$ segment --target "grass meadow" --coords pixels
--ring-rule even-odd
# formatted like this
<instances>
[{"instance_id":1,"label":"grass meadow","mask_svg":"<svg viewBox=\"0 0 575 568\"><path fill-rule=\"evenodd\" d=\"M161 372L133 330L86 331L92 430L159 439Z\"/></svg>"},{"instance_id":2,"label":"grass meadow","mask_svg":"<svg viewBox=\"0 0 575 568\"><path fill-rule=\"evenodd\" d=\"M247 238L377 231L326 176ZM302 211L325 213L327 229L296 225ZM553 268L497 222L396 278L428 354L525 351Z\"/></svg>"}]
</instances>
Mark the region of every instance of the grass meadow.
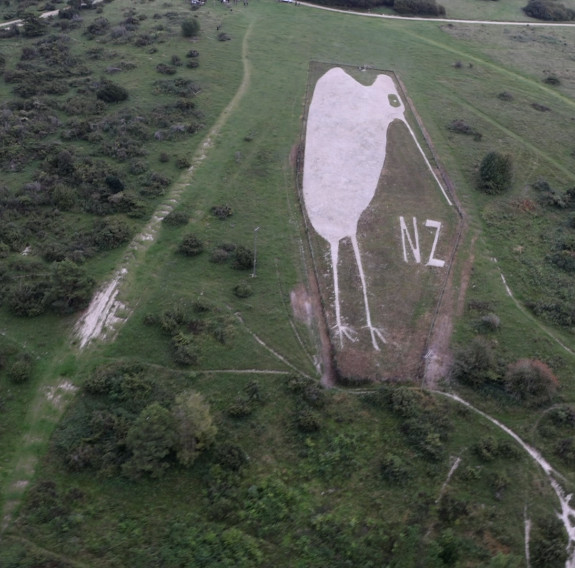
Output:
<instances>
[{"instance_id":1,"label":"grass meadow","mask_svg":"<svg viewBox=\"0 0 575 568\"><path fill-rule=\"evenodd\" d=\"M318 379L318 332L295 320L290 305L290 290L307 279L311 265L298 194L293 149L300 143L311 61L394 71L432 140L434 154L451 179L465 214L466 229L453 268L457 289L473 256L468 288L455 323L452 348L467 345L477 334L471 301L487 303L501 320L501 329L488 337L503 364L525 357L541 359L552 368L562 386L553 403L569 410L575 399L573 326L561 325L524 307L553 293L556 303L569 302L573 278L545 260L570 213L540 204L531 184L542 178L560 193L574 185L575 85L569 48L575 39L575 29L386 20L341 14L267 0L227 6L210 0L197 12L202 32L194 43L180 37L175 23L154 54L125 45L103 45L138 66L116 79L132 91L159 78L146 61L164 60L193 48L200 52L200 66L192 73L203 89L196 97L206 128L184 142L159 143L150 155L157 168L185 187L176 208L190 216L187 226L162 226L156 240L135 257L119 296L130 315L111 342L92 345L81 352L73 343L74 316L21 319L2 311L2 342L33 354L35 374L27 384L15 385L2 375L0 502L11 524L3 534L0 564L7 566L356 566L494 566L505 555L509 566L524 566L524 516L533 519L532 550L552 547L561 565L566 536L554 529L555 498L540 469L499 431L453 402L410 388L375 390L368 394L338 389L325 391L292 381L294 376ZM128 480L117 472L66 469L62 452L69 440L88 437L80 425L106 406L80 388L97 370L117 361L136 362L144 368L138 376L166 399L189 387L205 395L218 428L216 443L187 470L172 463L162 479ZM575 484L572 462L555 455L558 441L574 437L569 424L551 422L548 408L527 408L495 388L473 389L446 381L442 388L455 389L471 403L497 417L538 448L565 477L566 490ZM181 305L202 305L202 324L216 332L197 336L195 364L183 366L173 361L173 338L152 322ZM493 149L513 156L514 176L511 191L495 198L475 191L477 169L484 155ZM444 2L449 17L521 20L520 3L450 2ZM257 250L256 275L209 259L226 242ZM128 5L152 20L154 13L189 10L185 2L132 4L116 0L104 6L104 16L115 22ZM104 283L127 252L122 248L87 262L93 276ZM191 232L203 242L205 252L190 258L176 252L180 241ZM80 389L56 407L45 394L67 380ZM463 120L482 135L480 141L447 129L454 120ZM231 444L248 458L235 470L220 449ZM202 156L190 170L175 170L173 156ZM15 56L26 39L1 40L1 53ZM223 221L211 214L211 207L227 204L234 213ZM27 172L7 173L2 183L20 185ZM250 285L253 295L238 299L233 287ZM143 89L142 108L162 97ZM170 163L155 163L160 150L170 153ZM202 146L216 122L219 129L207 148ZM555 87L543 81L551 73L561 80ZM456 457L462 462L443 488ZM518 303L504 290L502 272ZM256 382L259 397L245 401ZM217 41L219 31L229 34L230 41ZM148 203L148 214L165 198ZM519 206L527 198L535 208ZM97 15L86 11L87 23Z\"/></svg>"}]
</instances>

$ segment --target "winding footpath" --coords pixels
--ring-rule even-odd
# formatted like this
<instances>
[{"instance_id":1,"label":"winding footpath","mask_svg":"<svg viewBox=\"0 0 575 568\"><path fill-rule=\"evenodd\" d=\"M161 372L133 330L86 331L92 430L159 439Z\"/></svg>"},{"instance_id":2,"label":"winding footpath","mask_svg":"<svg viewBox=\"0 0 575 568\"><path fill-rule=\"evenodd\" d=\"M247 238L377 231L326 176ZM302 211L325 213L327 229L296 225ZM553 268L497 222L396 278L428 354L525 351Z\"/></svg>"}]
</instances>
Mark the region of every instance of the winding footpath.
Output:
<instances>
[{"instance_id":1,"label":"winding footpath","mask_svg":"<svg viewBox=\"0 0 575 568\"><path fill-rule=\"evenodd\" d=\"M463 405L481 416L495 425L514 439L530 456L543 470L560 503L561 511L557 515L563 524L568 536L568 543L566 548L568 553L568 558L566 562L566 568L575 568L575 509L571 504L573 494L567 494L559 484L557 478L562 477L542 456L537 450L526 443L514 432L509 428L491 416L473 406L459 396L450 393L438 391L433 392L451 399Z\"/></svg>"}]
</instances>

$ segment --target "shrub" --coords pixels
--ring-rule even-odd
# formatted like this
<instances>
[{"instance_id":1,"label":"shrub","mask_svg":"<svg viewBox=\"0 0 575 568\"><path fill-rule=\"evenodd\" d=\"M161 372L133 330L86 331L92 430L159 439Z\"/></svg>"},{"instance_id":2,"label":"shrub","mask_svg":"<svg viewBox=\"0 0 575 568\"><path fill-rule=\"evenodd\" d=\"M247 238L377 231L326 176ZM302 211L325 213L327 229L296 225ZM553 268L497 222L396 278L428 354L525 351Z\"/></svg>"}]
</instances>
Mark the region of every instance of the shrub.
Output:
<instances>
[{"instance_id":1,"label":"shrub","mask_svg":"<svg viewBox=\"0 0 575 568\"><path fill-rule=\"evenodd\" d=\"M304 433L311 433L319 431L321 427L321 422L319 417L317 413L309 409L305 408L297 412L295 419L295 424L298 430Z\"/></svg>"},{"instance_id":2,"label":"shrub","mask_svg":"<svg viewBox=\"0 0 575 568\"><path fill-rule=\"evenodd\" d=\"M189 215L182 211L177 211L173 210L163 219L163 223L170 226L181 226L186 225L189 221Z\"/></svg>"},{"instance_id":3,"label":"shrub","mask_svg":"<svg viewBox=\"0 0 575 568\"><path fill-rule=\"evenodd\" d=\"M229 259L230 255L226 250L220 247L215 247L217 248L213 249L210 255L209 261L217 264L221 264L225 263Z\"/></svg>"},{"instance_id":4,"label":"shrub","mask_svg":"<svg viewBox=\"0 0 575 568\"><path fill-rule=\"evenodd\" d=\"M185 169L190 168L191 164L190 160L186 157L178 157L176 160L176 167L179 169Z\"/></svg>"},{"instance_id":5,"label":"shrub","mask_svg":"<svg viewBox=\"0 0 575 568\"><path fill-rule=\"evenodd\" d=\"M183 238L178 247L178 252L187 256L191 257L196 256L202 253L204 248L203 242L194 234L188 234Z\"/></svg>"},{"instance_id":6,"label":"shrub","mask_svg":"<svg viewBox=\"0 0 575 568\"><path fill-rule=\"evenodd\" d=\"M211 207L210 212L216 217L221 220L224 220L231 216L232 216L233 212L232 208L228 205L222 205L216 206Z\"/></svg>"},{"instance_id":7,"label":"shrub","mask_svg":"<svg viewBox=\"0 0 575 568\"><path fill-rule=\"evenodd\" d=\"M156 71L159 73L167 75L172 75L176 74L177 70L176 67L162 63L161 63L156 66Z\"/></svg>"},{"instance_id":8,"label":"shrub","mask_svg":"<svg viewBox=\"0 0 575 568\"><path fill-rule=\"evenodd\" d=\"M492 151L487 154L483 159L480 165L479 172L479 180L478 189L488 194L499 194L509 189L512 179L512 160L510 155L505 155Z\"/></svg>"},{"instance_id":9,"label":"shrub","mask_svg":"<svg viewBox=\"0 0 575 568\"><path fill-rule=\"evenodd\" d=\"M251 415L254 409L250 401L244 397L238 396L233 402L228 405L226 412L230 417L237 418L243 418Z\"/></svg>"},{"instance_id":10,"label":"shrub","mask_svg":"<svg viewBox=\"0 0 575 568\"><path fill-rule=\"evenodd\" d=\"M222 468L233 471L238 471L248 463L249 458L243 449L239 446L226 441L218 447L215 452L215 460Z\"/></svg>"},{"instance_id":11,"label":"shrub","mask_svg":"<svg viewBox=\"0 0 575 568\"><path fill-rule=\"evenodd\" d=\"M117 103L128 99L129 95L128 91L123 87L112 82L107 80L103 81L100 87L96 92L97 98L107 103Z\"/></svg>"},{"instance_id":12,"label":"shrub","mask_svg":"<svg viewBox=\"0 0 575 568\"><path fill-rule=\"evenodd\" d=\"M235 286L234 285L233 291L236 297L241 298L245 298L249 297L253 294L253 290L251 286L246 282L241 282Z\"/></svg>"},{"instance_id":13,"label":"shrub","mask_svg":"<svg viewBox=\"0 0 575 568\"><path fill-rule=\"evenodd\" d=\"M254 253L249 249L241 245L236 248L233 262L232 267L238 270L251 270L254 266Z\"/></svg>"},{"instance_id":14,"label":"shrub","mask_svg":"<svg viewBox=\"0 0 575 568\"><path fill-rule=\"evenodd\" d=\"M452 376L461 382L476 388L482 386L487 383L498 381L500 377L498 366L494 351L490 343L483 338L477 337L470 344L456 352L454 362L452 369Z\"/></svg>"},{"instance_id":15,"label":"shrub","mask_svg":"<svg viewBox=\"0 0 575 568\"><path fill-rule=\"evenodd\" d=\"M514 97L513 96L511 93L505 91L500 93L497 96L500 100L508 102L508 101L512 101Z\"/></svg>"},{"instance_id":16,"label":"shrub","mask_svg":"<svg viewBox=\"0 0 575 568\"><path fill-rule=\"evenodd\" d=\"M195 18L190 19L185 19L181 24L182 37L189 38L197 36L200 30L200 26L199 21Z\"/></svg>"},{"instance_id":17,"label":"shrub","mask_svg":"<svg viewBox=\"0 0 575 568\"><path fill-rule=\"evenodd\" d=\"M527 359L521 359L508 366L505 376L505 385L506 389L512 396L521 401L527 402L530 406L537 406L550 401L558 388L559 384L557 379L551 370L546 364L539 360Z\"/></svg>"},{"instance_id":18,"label":"shrub","mask_svg":"<svg viewBox=\"0 0 575 568\"><path fill-rule=\"evenodd\" d=\"M194 336L178 332L172 337L173 357L174 361L178 364L188 366L197 364L201 351L197 340Z\"/></svg>"},{"instance_id":19,"label":"shrub","mask_svg":"<svg viewBox=\"0 0 575 568\"><path fill-rule=\"evenodd\" d=\"M499 317L493 313L488 313L480 318L475 324L476 330L480 333L485 333L494 332L499 330L501 326L501 322Z\"/></svg>"},{"instance_id":20,"label":"shrub","mask_svg":"<svg viewBox=\"0 0 575 568\"><path fill-rule=\"evenodd\" d=\"M380 471L383 479L391 483L398 484L404 484L409 478L409 470L400 457L394 454L389 454L382 459L380 466Z\"/></svg>"},{"instance_id":21,"label":"shrub","mask_svg":"<svg viewBox=\"0 0 575 568\"><path fill-rule=\"evenodd\" d=\"M556 86L560 85L561 81L560 80L557 76L553 75L549 75L542 81L545 83L549 85Z\"/></svg>"},{"instance_id":22,"label":"shrub","mask_svg":"<svg viewBox=\"0 0 575 568\"><path fill-rule=\"evenodd\" d=\"M21 355L9 368L7 374L10 381L16 384L21 384L26 382L32 377L32 359L27 355Z\"/></svg>"},{"instance_id":23,"label":"shrub","mask_svg":"<svg viewBox=\"0 0 575 568\"><path fill-rule=\"evenodd\" d=\"M482 134L462 120L454 120L447 127L451 132L472 136L476 142L482 140Z\"/></svg>"},{"instance_id":24,"label":"shrub","mask_svg":"<svg viewBox=\"0 0 575 568\"><path fill-rule=\"evenodd\" d=\"M438 5L435 0L395 0L393 4L393 9L400 14L405 15L439 16L445 16L445 9L442 5Z\"/></svg>"},{"instance_id":25,"label":"shrub","mask_svg":"<svg viewBox=\"0 0 575 568\"><path fill-rule=\"evenodd\" d=\"M7 297L7 305L10 311L18 316L31 317L35 317L44 313L47 307L46 303L47 295L49 292L50 286L47 280L41 279L39 280L21 281L14 287L10 291Z\"/></svg>"},{"instance_id":26,"label":"shrub","mask_svg":"<svg viewBox=\"0 0 575 568\"><path fill-rule=\"evenodd\" d=\"M575 12L564 5L559 3L554 0L529 0L528 4L522 10L529 16L533 18L548 21L567 21L575 18Z\"/></svg>"},{"instance_id":27,"label":"shrub","mask_svg":"<svg viewBox=\"0 0 575 568\"><path fill-rule=\"evenodd\" d=\"M93 235L93 241L97 248L101 250L111 250L117 248L130 240L132 231L128 223L120 218L109 218L96 223Z\"/></svg>"}]
</instances>

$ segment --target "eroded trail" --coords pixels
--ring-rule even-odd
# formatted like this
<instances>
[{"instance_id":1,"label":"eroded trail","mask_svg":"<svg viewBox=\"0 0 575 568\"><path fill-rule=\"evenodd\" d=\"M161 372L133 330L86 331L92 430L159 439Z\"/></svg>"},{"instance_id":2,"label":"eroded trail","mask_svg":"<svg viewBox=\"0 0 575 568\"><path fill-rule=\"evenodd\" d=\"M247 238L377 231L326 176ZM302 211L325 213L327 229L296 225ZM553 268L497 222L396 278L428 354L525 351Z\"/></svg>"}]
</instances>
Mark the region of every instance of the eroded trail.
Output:
<instances>
[{"instance_id":1,"label":"eroded trail","mask_svg":"<svg viewBox=\"0 0 575 568\"><path fill-rule=\"evenodd\" d=\"M110 281L101 287L94 297L88 308L77 323L74 332L78 339L80 348L84 348L93 340L107 338L115 334L132 312L118 299L127 276L144 259L144 254L155 240L163 219L177 206L184 192L192 181L195 171L205 159L216 138L232 113L237 107L249 88L251 73L251 67L247 57L248 49L248 38L254 23L252 20L244 36L242 44L243 79L233 98L220 115L192 157L192 164L173 187L164 203L160 205L146 226L132 241L119 267Z\"/></svg>"}]
</instances>

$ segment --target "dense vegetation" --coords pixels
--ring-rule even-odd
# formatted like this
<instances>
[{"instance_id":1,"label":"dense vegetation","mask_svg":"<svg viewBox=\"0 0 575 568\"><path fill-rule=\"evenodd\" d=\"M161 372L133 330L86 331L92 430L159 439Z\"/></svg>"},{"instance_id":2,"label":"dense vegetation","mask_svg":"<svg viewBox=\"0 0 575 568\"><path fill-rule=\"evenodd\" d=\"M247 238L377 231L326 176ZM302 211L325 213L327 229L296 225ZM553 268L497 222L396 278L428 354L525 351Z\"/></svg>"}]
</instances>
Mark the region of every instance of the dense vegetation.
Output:
<instances>
[{"instance_id":1,"label":"dense vegetation","mask_svg":"<svg viewBox=\"0 0 575 568\"><path fill-rule=\"evenodd\" d=\"M70 7L51 23L26 11L22 31L14 26L9 29L21 39L2 51L3 81L12 94L2 103L0 165L8 174L0 188L0 299L16 316L37 316L49 308L66 313L86 307L93 289L89 259L126 244L172 181L171 165L164 165L158 157L202 129L204 121L193 97L201 89L187 68L181 67L181 58L174 54L169 67L179 74L173 79L154 78L150 71L164 64L156 46L179 33L179 13L166 12L150 18L127 6L118 21L96 14L84 21L85 11ZM132 76L143 73L148 79L135 88ZM192 18L186 26L196 35L200 25ZM130 60L130 53L139 51L148 55ZM83 38L81 42L72 39L72 33ZM136 61L146 61L144 70ZM25 263L21 258L22 252L28 256Z\"/></svg>"},{"instance_id":2,"label":"dense vegetation","mask_svg":"<svg viewBox=\"0 0 575 568\"><path fill-rule=\"evenodd\" d=\"M406 16L443 16L447 13L442 5L437 4L436 0L315 0L315 3L323 5L343 7L355 10L362 10L380 7L386 7L391 8L399 14Z\"/></svg>"}]
</instances>

